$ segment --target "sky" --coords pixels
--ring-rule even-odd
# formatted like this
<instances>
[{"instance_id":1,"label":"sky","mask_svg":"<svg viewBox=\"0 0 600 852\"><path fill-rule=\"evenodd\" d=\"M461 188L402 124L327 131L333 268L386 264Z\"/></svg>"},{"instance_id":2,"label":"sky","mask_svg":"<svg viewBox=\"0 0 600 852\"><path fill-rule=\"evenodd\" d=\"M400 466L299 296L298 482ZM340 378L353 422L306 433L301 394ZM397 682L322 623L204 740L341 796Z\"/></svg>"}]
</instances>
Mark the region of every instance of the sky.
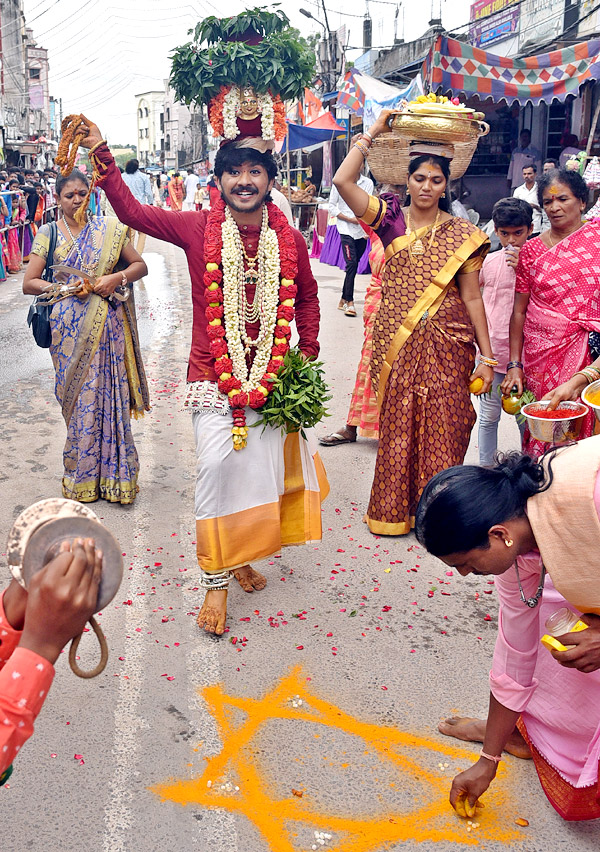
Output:
<instances>
[{"instance_id":1,"label":"sky","mask_svg":"<svg viewBox=\"0 0 600 852\"><path fill-rule=\"evenodd\" d=\"M38 44L48 50L50 69L50 95L63 100L63 114L83 113L98 125L111 144L136 143L136 94L163 89L170 67L169 55L173 48L190 40L186 32L207 15L233 15L245 8L263 4L259 1L243 3L238 0L190 0L184 3L173 0L127 0L126 4L117 5L109 0L24 0L26 22ZM348 45L361 46L363 20L367 6L372 20L372 47L390 47L393 41L397 5L397 37L412 40L423 34L431 17L441 15L444 26L451 29L466 23L469 17L470 0L427 0L420 4L407 0L399 4L391 0L325 0L330 30L345 25L348 29ZM298 13L300 7L322 16L321 3L316 0L287 0L282 6L293 24L304 34L323 31L322 26ZM355 59L362 51L350 50L346 58Z\"/></svg>"}]
</instances>

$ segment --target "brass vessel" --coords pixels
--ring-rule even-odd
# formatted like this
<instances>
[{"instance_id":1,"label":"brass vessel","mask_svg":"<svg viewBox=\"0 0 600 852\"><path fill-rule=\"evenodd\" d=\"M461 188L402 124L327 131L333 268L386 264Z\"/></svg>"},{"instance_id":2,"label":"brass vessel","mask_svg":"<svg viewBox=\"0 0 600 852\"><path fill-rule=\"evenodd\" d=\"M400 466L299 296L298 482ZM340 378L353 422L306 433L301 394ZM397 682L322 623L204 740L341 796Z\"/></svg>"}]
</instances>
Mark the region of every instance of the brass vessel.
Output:
<instances>
[{"instance_id":1,"label":"brass vessel","mask_svg":"<svg viewBox=\"0 0 600 852\"><path fill-rule=\"evenodd\" d=\"M466 116L452 115L445 116L439 115L415 114L408 112L397 113L391 118L390 123L394 135L402 137L409 141L425 141L452 144L456 142L470 142L489 134L489 125L485 122L473 119Z\"/></svg>"}]
</instances>

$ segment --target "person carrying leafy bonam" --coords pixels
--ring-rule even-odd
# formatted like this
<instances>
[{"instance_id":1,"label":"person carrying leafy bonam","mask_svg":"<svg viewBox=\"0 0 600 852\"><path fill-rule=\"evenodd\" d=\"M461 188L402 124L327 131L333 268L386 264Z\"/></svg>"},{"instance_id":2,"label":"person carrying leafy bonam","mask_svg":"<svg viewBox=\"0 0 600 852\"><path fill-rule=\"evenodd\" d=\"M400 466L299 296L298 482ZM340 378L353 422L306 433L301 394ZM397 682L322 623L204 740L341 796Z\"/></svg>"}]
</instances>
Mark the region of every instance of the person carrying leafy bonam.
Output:
<instances>
[{"instance_id":1,"label":"person carrying leafy bonam","mask_svg":"<svg viewBox=\"0 0 600 852\"><path fill-rule=\"evenodd\" d=\"M281 427L247 428L260 421L260 410L268 401L289 347L292 319L296 320L300 351L306 360L318 356L319 301L304 239L269 198L278 171L272 153L276 136L285 129L285 112L278 92L258 90L230 77L228 89L213 77L214 86L193 97L211 97L211 125L226 137L215 159L214 174L222 196L209 210L173 212L139 204L125 187L110 152L97 126L85 119L89 134L82 144L90 149L90 158L102 176L101 183L119 219L131 227L182 247L186 252L192 284L193 324L186 403L192 412L197 454L196 507L197 555L206 596L197 623L208 632L220 635L225 631L228 583L232 572L245 591L262 590L267 580L249 564L278 552L282 546L321 538L320 502L328 486L321 463L301 432L285 435ZM276 30L277 44L286 43L286 16L273 12L269 27L262 24L265 13L253 20L254 31L237 37L239 48L245 50ZM209 18L210 32L224 39L236 32L236 18L220 20Z\"/></svg>"}]
</instances>

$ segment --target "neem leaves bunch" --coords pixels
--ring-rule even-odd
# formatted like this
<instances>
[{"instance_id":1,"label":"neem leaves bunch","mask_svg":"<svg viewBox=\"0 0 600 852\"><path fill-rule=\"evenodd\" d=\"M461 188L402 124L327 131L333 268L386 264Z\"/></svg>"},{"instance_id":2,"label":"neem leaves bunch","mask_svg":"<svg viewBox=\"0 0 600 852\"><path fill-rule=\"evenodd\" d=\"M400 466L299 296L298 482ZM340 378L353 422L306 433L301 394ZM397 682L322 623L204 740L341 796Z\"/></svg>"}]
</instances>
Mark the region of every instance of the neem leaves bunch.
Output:
<instances>
[{"instance_id":1,"label":"neem leaves bunch","mask_svg":"<svg viewBox=\"0 0 600 852\"><path fill-rule=\"evenodd\" d=\"M325 403L331 399L328 387L324 380L321 362L306 361L296 347L288 351L273 383L273 389L269 394L264 405L260 409L261 419L256 425L271 426L277 428L283 428L286 433L300 432L305 437L304 429L312 428L324 417L328 415Z\"/></svg>"},{"instance_id":2,"label":"neem leaves bunch","mask_svg":"<svg viewBox=\"0 0 600 852\"><path fill-rule=\"evenodd\" d=\"M209 101L218 94L223 86L250 85L260 94L269 91L274 95L279 94L283 100L300 99L305 87L314 76L315 60L314 51L296 29L290 27L288 17L281 11L270 12L260 6L230 18L207 17L188 33L194 40L174 49L170 82L175 91L177 99L188 104L193 102L199 105Z\"/></svg>"}]
</instances>

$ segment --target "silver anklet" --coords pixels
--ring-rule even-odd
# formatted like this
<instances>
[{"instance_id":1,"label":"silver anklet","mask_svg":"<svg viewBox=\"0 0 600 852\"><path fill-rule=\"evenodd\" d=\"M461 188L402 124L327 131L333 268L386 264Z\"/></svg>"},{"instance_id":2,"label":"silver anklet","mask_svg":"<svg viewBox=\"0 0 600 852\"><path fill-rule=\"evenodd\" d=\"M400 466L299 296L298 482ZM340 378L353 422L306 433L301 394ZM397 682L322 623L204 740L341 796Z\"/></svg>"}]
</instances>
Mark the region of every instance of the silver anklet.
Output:
<instances>
[{"instance_id":1,"label":"silver anklet","mask_svg":"<svg viewBox=\"0 0 600 852\"><path fill-rule=\"evenodd\" d=\"M207 590L227 590L229 585L231 574L231 570L226 570L216 573L208 573L203 570L201 572L199 583L200 588Z\"/></svg>"}]
</instances>

